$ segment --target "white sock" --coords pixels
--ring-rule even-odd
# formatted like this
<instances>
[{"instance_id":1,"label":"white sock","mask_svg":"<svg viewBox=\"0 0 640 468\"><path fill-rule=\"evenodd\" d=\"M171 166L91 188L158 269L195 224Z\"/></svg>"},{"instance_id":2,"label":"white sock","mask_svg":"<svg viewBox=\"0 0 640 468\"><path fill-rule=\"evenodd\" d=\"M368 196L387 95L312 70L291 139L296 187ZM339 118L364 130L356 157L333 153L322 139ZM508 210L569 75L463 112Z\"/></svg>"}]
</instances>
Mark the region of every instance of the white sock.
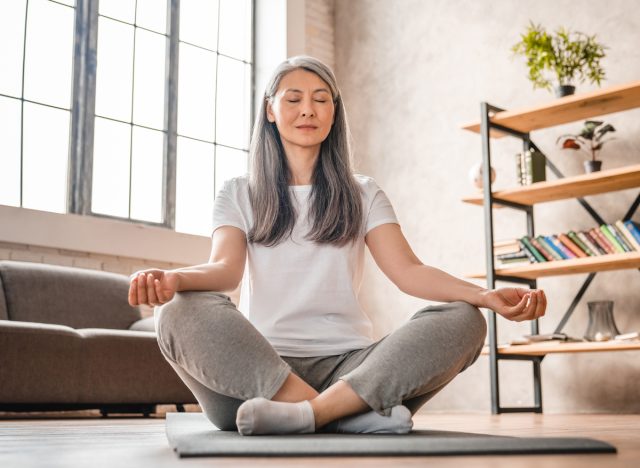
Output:
<instances>
[{"instance_id":1,"label":"white sock","mask_svg":"<svg viewBox=\"0 0 640 468\"><path fill-rule=\"evenodd\" d=\"M241 404L237 412L236 423L239 433L243 435L311 433L315 432L315 417L309 400L296 403L282 402L276 402L260 397L248 400Z\"/></svg>"},{"instance_id":2,"label":"white sock","mask_svg":"<svg viewBox=\"0 0 640 468\"><path fill-rule=\"evenodd\" d=\"M374 411L371 411L353 416L343 418L329 425L326 429L333 432L344 433L382 433L405 434L410 432L413 426L412 415L409 409L402 405L397 405L392 408L390 416L383 416Z\"/></svg>"}]
</instances>

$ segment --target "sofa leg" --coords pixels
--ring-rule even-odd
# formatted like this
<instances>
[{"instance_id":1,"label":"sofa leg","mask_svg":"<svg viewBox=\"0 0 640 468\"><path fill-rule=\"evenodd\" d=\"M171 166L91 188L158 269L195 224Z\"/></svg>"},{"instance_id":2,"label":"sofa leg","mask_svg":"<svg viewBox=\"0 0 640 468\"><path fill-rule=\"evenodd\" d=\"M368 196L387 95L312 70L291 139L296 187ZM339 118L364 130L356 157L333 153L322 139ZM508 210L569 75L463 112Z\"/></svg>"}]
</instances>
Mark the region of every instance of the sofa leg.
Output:
<instances>
[{"instance_id":1,"label":"sofa leg","mask_svg":"<svg viewBox=\"0 0 640 468\"><path fill-rule=\"evenodd\" d=\"M185 409L183 404L176 404L176 410L181 413L185 412Z\"/></svg>"},{"instance_id":2,"label":"sofa leg","mask_svg":"<svg viewBox=\"0 0 640 468\"><path fill-rule=\"evenodd\" d=\"M156 411L156 405L152 404L112 404L114 405L104 406L100 407L100 412L103 418L108 417L109 413L121 413L125 414L130 413L142 413L145 418L149 417L150 415Z\"/></svg>"}]
</instances>

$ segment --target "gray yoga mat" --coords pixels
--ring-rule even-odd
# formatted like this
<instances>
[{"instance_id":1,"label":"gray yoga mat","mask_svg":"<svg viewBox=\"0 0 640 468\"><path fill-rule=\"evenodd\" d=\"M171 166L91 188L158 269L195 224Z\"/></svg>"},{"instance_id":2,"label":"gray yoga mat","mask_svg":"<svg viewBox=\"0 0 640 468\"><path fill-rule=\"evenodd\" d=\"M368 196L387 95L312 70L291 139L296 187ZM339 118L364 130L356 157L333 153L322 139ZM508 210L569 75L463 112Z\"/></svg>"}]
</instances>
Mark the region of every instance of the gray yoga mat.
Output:
<instances>
[{"instance_id":1,"label":"gray yoga mat","mask_svg":"<svg viewBox=\"0 0 640 468\"><path fill-rule=\"evenodd\" d=\"M409 456L476 455L480 454L491 455L585 453L616 453L615 447L602 441L586 438L574 438L512 437L445 431L417 430L405 435L371 434L324 434L243 436L234 431L220 431L207 420L203 413L167 413L166 418L166 432L169 443L179 457L228 456L375 456L380 455Z\"/></svg>"}]
</instances>

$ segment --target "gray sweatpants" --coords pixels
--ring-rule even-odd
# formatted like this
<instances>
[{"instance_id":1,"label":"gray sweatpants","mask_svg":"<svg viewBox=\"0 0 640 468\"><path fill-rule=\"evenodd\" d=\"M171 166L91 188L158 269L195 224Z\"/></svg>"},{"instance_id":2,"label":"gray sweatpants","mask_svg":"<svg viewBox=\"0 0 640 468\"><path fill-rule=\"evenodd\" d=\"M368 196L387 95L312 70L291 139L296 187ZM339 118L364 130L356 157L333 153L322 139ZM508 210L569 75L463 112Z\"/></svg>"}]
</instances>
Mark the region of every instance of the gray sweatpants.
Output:
<instances>
[{"instance_id":1,"label":"gray sweatpants","mask_svg":"<svg viewBox=\"0 0 640 468\"><path fill-rule=\"evenodd\" d=\"M486 335L486 323L479 309L465 302L455 302L428 306L415 313L407 323L372 345L338 355L310 357L282 357L236 307L227 295L216 292L189 291L177 293L171 301L155 309L157 333L160 350L179 376L193 393L209 420L221 430L235 430L236 411L243 401L257 397L272 399L292 371L320 393L339 380L345 380L371 408L380 414L389 415L393 406L404 404L414 413L457 375L473 363L479 355Z\"/></svg>"}]
</instances>

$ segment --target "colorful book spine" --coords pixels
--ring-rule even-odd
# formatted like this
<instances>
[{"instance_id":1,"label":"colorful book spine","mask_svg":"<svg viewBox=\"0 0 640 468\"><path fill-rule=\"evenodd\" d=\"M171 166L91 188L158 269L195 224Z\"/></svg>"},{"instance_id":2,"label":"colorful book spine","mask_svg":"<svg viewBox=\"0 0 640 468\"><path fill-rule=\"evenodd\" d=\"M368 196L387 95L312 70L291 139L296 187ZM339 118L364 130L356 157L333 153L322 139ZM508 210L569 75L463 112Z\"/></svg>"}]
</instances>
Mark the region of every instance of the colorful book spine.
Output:
<instances>
[{"instance_id":1,"label":"colorful book spine","mask_svg":"<svg viewBox=\"0 0 640 468\"><path fill-rule=\"evenodd\" d=\"M530 250L529 250L521 239L519 239L519 242L521 246L523 252L527 257L529 259L530 263L537 263L537 259L536 258Z\"/></svg>"},{"instance_id":2,"label":"colorful book spine","mask_svg":"<svg viewBox=\"0 0 640 468\"><path fill-rule=\"evenodd\" d=\"M597 228L592 228L589 232L603 249L609 254L616 253L616 251L614 247L608 239L604 235L600 229L596 227Z\"/></svg>"},{"instance_id":3,"label":"colorful book spine","mask_svg":"<svg viewBox=\"0 0 640 468\"><path fill-rule=\"evenodd\" d=\"M582 231L575 233L581 241L587 246L588 246L591 252L593 252L594 256L602 255L607 253L603 250L592 241L589 237L586 232Z\"/></svg>"},{"instance_id":4,"label":"colorful book spine","mask_svg":"<svg viewBox=\"0 0 640 468\"><path fill-rule=\"evenodd\" d=\"M544 256L547 261L553 261L555 260L553 256L548 252L546 250L537 239L538 238L530 238L530 241L533 246Z\"/></svg>"},{"instance_id":5,"label":"colorful book spine","mask_svg":"<svg viewBox=\"0 0 640 468\"><path fill-rule=\"evenodd\" d=\"M589 246L588 246L580 239L575 231L570 231L566 234L571 240L572 241L588 256L595 256L596 254L591 250Z\"/></svg>"},{"instance_id":6,"label":"colorful book spine","mask_svg":"<svg viewBox=\"0 0 640 468\"><path fill-rule=\"evenodd\" d=\"M625 252L625 250L615 237L609 230L607 225L605 224L604 224L600 226L600 230L613 246L616 252Z\"/></svg>"},{"instance_id":7,"label":"colorful book spine","mask_svg":"<svg viewBox=\"0 0 640 468\"><path fill-rule=\"evenodd\" d=\"M564 259L568 259L575 258L575 255L560 242L554 234L550 236L545 236L548 241L562 257Z\"/></svg>"},{"instance_id":8,"label":"colorful book spine","mask_svg":"<svg viewBox=\"0 0 640 468\"><path fill-rule=\"evenodd\" d=\"M554 257L555 260L563 260L564 258L554 247L547 239L545 236L540 235L536 238L543 248L546 248L547 252Z\"/></svg>"},{"instance_id":9,"label":"colorful book spine","mask_svg":"<svg viewBox=\"0 0 640 468\"><path fill-rule=\"evenodd\" d=\"M637 242L640 244L640 230L634 222L630 220L624 222L625 227L627 227L629 231Z\"/></svg>"},{"instance_id":10,"label":"colorful book spine","mask_svg":"<svg viewBox=\"0 0 640 468\"><path fill-rule=\"evenodd\" d=\"M619 230L614 224L608 224L607 226L609 230L615 237L625 250L627 252L633 251L634 249L633 248L624 237L622 233Z\"/></svg>"},{"instance_id":11,"label":"colorful book spine","mask_svg":"<svg viewBox=\"0 0 640 468\"><path fill-rule=\"evenodd\" d=\"M640 244L633 236L627 227L621 220L617 220L615 225L628 243L635 251L640 251Z\"/></svg>"},{"instance_id":12,"label":"colorful book spine","mask_svg":"<svg viewBox=\"0 0 640 468\"><path fill-rule=\"evenodd\" d=\"M523 244L524 244L525 248L529 250L533 255L535 257L535 261L540 262L545 262L546 258L531 244L529 236L525 236L520 239Z\"/></svg>"},{"instance_id":13,"label":"colorful book spine","mask_svg":"<svg viewBox=\"0 0 640 468\"><path fill-rule=\"evenodd\" d=\"M558 239L579 258L583 258L589 255L584 251L577 245L564 233L558 234Z\"/></svg>"}]
</instances>

